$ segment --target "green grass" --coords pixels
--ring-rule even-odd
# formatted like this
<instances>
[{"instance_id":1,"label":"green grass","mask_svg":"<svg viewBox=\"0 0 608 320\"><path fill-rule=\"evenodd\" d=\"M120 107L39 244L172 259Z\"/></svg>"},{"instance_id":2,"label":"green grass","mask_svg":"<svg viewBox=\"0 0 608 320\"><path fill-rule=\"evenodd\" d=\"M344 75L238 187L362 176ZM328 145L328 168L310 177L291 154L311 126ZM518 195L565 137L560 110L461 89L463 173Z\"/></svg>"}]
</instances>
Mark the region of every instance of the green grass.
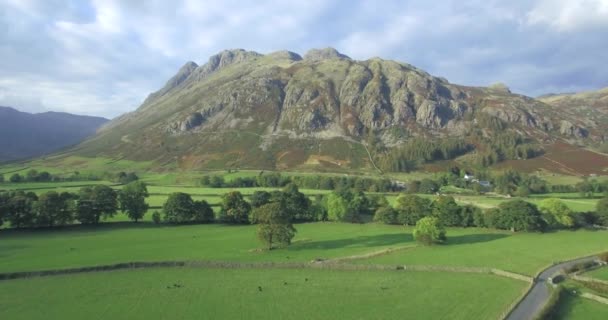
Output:
<instances>
[{"instance_id":1,"label":"green grass","mask_svg":"<svg viewBox=\"0 0 608 320\"><path fill-rule=\"evenodd\" d=\"M559 315L555 320L602 320L606 319L608 312L608 306L595 301L594 301L571 294L572 290L581 291L576 287L566 286L568 293L564 295L563 299L560 300L560 303L557 308L557 314Z\"/></svg>"},{"instance_id":2,"label":"green grass","mask_svg":"<svg viewBox=\"0 0 608 320\"><path fill-rule=\"evenodd\" d=\"M603 280L608 281L608 266L607 268L606 266L601 268L590 272L585 274L587 276Z\"/></svg>"},{"instance_id":3,"label":"green grass","mask_svg":"<svg viewBox=\"0 0 608 320\"><path fill-rule=\"evenodd\" d=\"M332 258L364 253L391 247L396 247L413 244L412 236L401 227L370 224L316 223L295 225L299 232L290 248L265 252L254 252L262 246L256 238L256 226L193 225L189 226L164 226L160 227L150 224L142 224L135 226L130 223L107 223L96 228L77 226L64 230L46 231L0 231L0 272L22 271L73 267L115 263L128 261L193 260L270 261L309 261L316 258Z\"/></svg>"},{"instance_id":4,"label":"green grass","mask_svg":"<svg viewBox=\"0 0 608 320\"><path fill-rule=\"evenodd\" d=\"M81 187L85 186L104 185L112 185L116 183L105 181L65 181L63 182L37 182L15 183L0 183L0 190L29 190L37 192L42 191L61 190L76 189L76 191Z\"/></svg>"},{"instance_id":5,"label":"green grass","mask_svg":"<svg viewBox=\"0 0 608 320\"><path fill-rule=\"evenodd\" d=\"M486 267L493 267L524 274L533 275L553 262L566 260L576 257L589 255L608 250L608 232L602 231L562 231L543 234L537 233L501 233L479 229L448 229L448 244L430 247L418 247L408 250L389 254L362 261L362 263L387 264L436 265Z\"/></svg>"},{"instance_id":6,"label":"green grass","mask_svg":"<svg viewBox=\"0 0 608 320\"><path fill-rule=\"evenodd\" d=\"M376 224L317 223L297 224L298 232L293 244L288 248L266 252L256 252L261 246L255 236L256 226L195 225L187 226L156 226L151 224L107 223L96 228L77 226L63 230L45 231L0 231L0 272L23 271L74 267L134 261L189 260L270 261L308 261L318 258L334 258L367 253L389 248L414 245L410 229ZM463 229L453 228L448 230L448 244L434 247L418 247L361 261L367 263L396 265L401 264L494 267L530 275L553 262L608 250L608 232L596 231L563 231L545 234L527 233L515 234L479 229Z\"/></svg>"},{"instance_id":7,"label":"green grass","mask_svg":"<svg viewBox=\"0 0 608 320\"><path fill-rule=\"evenodd\" d=\"M424 272L339 271L302 269L240 270L199 269L182 268L108 272L5 281L1 284L0 299L3 303L2 314L5 319L79 319L88 318L119 319L386 319L496 319L521 292L526 284L522 282L490 275L459 274ZM174 284L181 284L182 288L169 288Z\"/></svg>"}]
</instances>

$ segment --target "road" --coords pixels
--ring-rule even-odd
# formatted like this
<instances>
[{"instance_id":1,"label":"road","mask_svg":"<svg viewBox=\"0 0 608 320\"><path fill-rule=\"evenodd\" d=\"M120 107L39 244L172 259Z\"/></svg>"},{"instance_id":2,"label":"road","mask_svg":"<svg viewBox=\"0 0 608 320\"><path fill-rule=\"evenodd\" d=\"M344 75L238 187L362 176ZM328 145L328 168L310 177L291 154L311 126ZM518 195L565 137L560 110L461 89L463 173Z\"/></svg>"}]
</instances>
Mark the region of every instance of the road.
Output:
<instances>
[{"instance_id":1,"label":"road","mask_svg":"<svg viewBox=\"0 0 608 320\"><path fill-rule=\"evenodd\" d=\"M535 318L547 302L551 294L551 290L547 284L548 279L563 269L572 266L577 263L595 260L598 257L587 257L557 264L548 268L541 272L532 288L524 298L509 315L506 319L509 320L530 320Z\"/></svg>"}]
</instances>

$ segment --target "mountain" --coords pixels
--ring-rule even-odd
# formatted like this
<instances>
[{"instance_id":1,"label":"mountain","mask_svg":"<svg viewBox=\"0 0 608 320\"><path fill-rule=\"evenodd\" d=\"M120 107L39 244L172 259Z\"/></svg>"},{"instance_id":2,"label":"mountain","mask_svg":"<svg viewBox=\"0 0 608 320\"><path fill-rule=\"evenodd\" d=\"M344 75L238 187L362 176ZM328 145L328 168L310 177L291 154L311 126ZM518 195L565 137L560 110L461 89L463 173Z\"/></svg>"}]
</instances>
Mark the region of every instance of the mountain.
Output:
<instances>
[{"instance_id":1,"label":"mountain","mask_svg":"<svg viewBox=\"0 0 608 320\"><path fill-rule=\"evenodd\" d=\"M57 112L49 112L33 114L19 111L9 107L0 107L0 161L14 160L39 156L79 143L96 132L99 127L108 121L108 119L97 117L82 116Z\"/></svg>"},{"instance_id":2,"label":"mountain","mask_svg":"<svg viewBox=\"0 0 608 320\"><path fill-rule=\"evenodd\" d=\"M557 94L547 95L537 98L541 101L557 108L571 117L581 119L584 126L598 135L603 136L603 141L608 141L608 87L595 91L577 93Z\"/></svg>"},{"instance_id":3,"label":"mountain","mask_svg":"<svg viewBox=\"0 0 608 320\"><path fill-rule=\"evenodd\" d=\"M303 56L289 51L280 51L265 55L240 49L223 51L213 56L203 66L189 61L159 90L151 94L137 110L113 120L94 137L79 145L73 154L136 160L150 160L162 167L188 169L237 167L242 168L341 170L364 168L400 171L440 160L458 160L466 164L487 166L510 160L516 161L541 156L546 147L557 143L569 145L589 145L605 139L599 125L578 114L563 112L563 108L511 92L503 83L484 88L457 85L405 63L377 58L362 61L354 60L332 48L311 50Z\"/></svg>"}]
</instances>

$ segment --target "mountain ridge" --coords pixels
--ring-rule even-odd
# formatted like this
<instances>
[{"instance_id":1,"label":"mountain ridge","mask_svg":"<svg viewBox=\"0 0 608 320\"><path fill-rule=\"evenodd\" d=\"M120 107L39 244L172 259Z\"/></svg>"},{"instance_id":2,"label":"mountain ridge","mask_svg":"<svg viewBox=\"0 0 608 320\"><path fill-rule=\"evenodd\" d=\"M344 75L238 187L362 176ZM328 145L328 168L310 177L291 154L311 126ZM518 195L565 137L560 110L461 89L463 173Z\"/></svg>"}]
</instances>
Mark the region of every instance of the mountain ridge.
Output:
<instances>
[{"instance_id":1,"label":"mountain ridge","mask_svg":"<svg viewBox=\"0 0 608 320\"><path fill-rule=\"evenodd\" d=\"M223 51L213 56L203 66L189 61L159 91L152 93L136 111L117 118L96 136L81 145L79 149L83 153L156 161L161 163L198 168L216 167L220 164L266 168L288 168L315 165L326 162L354 167L371 166L363 150L354 150L368 145L370 139L376 139L380 147L373 153L379 158L391 153L393 149L416 139L463 139L478 154L492 153L489 139L507 132L521 138L520 145L561 140L576 144L592 144L604 139L595 126L576 115L563 113L560 108L526 96L511 93L507 86L473 87L454 84L408 64L379 58L354 60L332 48L310 50L303 57L287 50L265 54L239 49ZM343 145L323 150L324 145L338 144L338 140L361 145L350 147L349 155ZM125 152L135 147L140 152Z\"/></svg>"},{"instance_id":2,"label":"mountain ridge","mask_svg":"<svg viewBox=\"0 0 608 320\"><path fill-rule=\"evenodd\" d=\"M0 106L0 161L8 161L40 156L49 153L55 152L59 150L76 144L95 133L98 128L110 120L100 117L76 115L64 112L58 112L50 111L38 113L29 113L20 111L15 108Z\"/></svg>"}]
</instances>

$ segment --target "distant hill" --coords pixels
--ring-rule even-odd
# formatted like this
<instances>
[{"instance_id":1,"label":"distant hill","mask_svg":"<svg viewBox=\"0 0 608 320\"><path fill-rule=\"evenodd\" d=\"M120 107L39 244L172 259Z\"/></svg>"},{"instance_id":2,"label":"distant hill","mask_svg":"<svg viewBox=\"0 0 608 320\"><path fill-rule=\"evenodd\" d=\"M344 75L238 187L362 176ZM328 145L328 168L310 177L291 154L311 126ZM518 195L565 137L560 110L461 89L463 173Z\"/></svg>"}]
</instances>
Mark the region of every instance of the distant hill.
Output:
<instances>
[{"instance_id":1,"label":"distant hill","mask_svg":"<svg viewBox=\"0 0 608 320\"><path fill-rule=\"evenodd\" d=\"M95 133L97 129L110 120L99 117L82 116L58 112L49 112L33 114L19 111L13 108L0 106L0 161L7 161L34 157L54 152L66 147L77 144Z\"/></svg>"},{"instance_id":2,"label":"distant hill","mask_svg":"<svg viewBox=\"0 0 608 320\"><path fill-rule=\"evenodd\" d=\"M557 143L573 146L589 146L604 141L603 125L578 112L564 112L562 107L513 93L505 84L496 84L489 87L471 87L451 83L406 63L378 58L355 60L331 48L311 50L303 56L287 51L264 54L239 49L222 51L203 64L188 62L159 90L151 94L137 110L114 119L94 136L68 154L89 157L101 156L110 158L150 162L152 166L173 169L209 169L238 168L346 171L354 169L367 169L387 171L405 171L443 161L442 165L452 165L454 160L466 166L490 166L512 160L518 165L530 158L539 158ZM593 169L600 171L608 166L608 159Z\"/></svg>"}]
</instances>

